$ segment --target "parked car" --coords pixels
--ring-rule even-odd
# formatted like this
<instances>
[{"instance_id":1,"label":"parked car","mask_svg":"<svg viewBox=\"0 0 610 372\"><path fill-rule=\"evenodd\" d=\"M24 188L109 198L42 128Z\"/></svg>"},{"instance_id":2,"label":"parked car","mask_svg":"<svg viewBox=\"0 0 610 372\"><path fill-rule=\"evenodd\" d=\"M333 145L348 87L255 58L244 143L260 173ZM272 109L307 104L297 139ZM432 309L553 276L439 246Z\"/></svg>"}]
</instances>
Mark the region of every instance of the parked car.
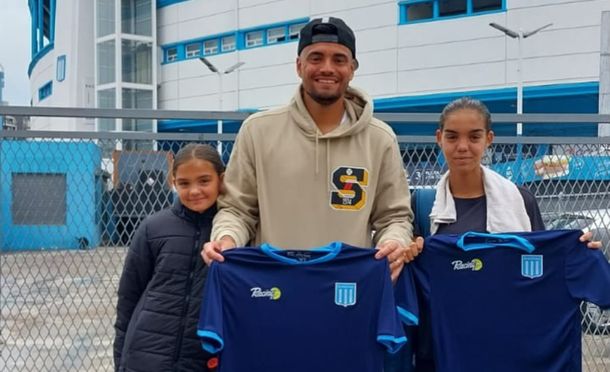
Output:
<instances>
[{"instance_id":1,"label":"parked car","mask_svg":"<svg viewBox=\"0 0 610 372\"><path fill-rule=\"evenodd\" d=\"M586 210L562 213L554 216L548 215L545 222L547 229L579 229L585 232L590 231L593 233L593 239L602 241L603 245L602 249L606 257L610 262L610 209L601 209L597 210ZM580 305L583 316L582 328L585 332L596 334L610 334L610 310L602 310L596 305L588 302L584 302Z\"/></svg>"}]
</instances>

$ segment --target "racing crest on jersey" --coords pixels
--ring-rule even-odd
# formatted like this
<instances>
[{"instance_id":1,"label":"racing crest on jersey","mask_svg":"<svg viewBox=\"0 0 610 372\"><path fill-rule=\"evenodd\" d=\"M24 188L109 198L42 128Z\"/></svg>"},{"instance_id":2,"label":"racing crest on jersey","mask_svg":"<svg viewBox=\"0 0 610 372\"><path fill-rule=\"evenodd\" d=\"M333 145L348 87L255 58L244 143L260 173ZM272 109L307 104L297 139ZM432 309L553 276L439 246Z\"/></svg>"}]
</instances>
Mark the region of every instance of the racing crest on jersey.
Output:
<instances>
[{"instance_id":1,"label":"racing crest on jersey","mask_svg":"<svg viewBox=\"0 0 610 372\"><path fill-rule=\"evenodd\" d=\"M334 209L345 210L351 210L353 211L362 209L366 203L367 194L366 189L368 182L369 173L367 169L363 168L342 166L335 169L331 175L331 181L333 190L330 196L330 204Z\"/></svg>"},{"instance_id":2,"label":"racing crest on jersey","mask_svg":"<svg viewBox=\"0 0 610 372\"><path fill-rule=\"evenodd\" d=\"M533 279L534 278L541 277L543 274L543 255L521 255L521 272L522 276Z\"/></svg>"},{"instance_id":3,"label":"racing crest on jersey","mask_svg":"<svg viewBox=\"0 0 610 372\"><path fill-rule=\"evenodd\" d=\"M351 306L356 304L357 288L356 283L347 283L335 282L335 304L345 307Z\"/></svg>"}]
</instances>

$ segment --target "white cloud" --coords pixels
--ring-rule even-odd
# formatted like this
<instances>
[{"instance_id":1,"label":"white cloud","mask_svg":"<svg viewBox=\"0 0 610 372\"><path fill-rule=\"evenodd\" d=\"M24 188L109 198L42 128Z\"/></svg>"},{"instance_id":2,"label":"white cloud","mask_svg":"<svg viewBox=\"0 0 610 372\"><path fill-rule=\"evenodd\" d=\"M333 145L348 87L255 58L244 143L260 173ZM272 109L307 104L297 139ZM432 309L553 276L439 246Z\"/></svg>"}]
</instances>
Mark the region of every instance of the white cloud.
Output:
<instances>
[{"instance_id":1,"label":"white cloud","mask_svg":"<svg viewBox=\"0 0 610 372\"><path fill-rule=\"evenodd\" d=\"M0 64L4 67L5 73L5 86L3 90L3 100L8 102L11 105L29 105L30 99L30 94L29 79L27 73L28 65L30 61L31 47L30 30L31 24L27 0L0 0Z\"/></svg>"}]
</instances>

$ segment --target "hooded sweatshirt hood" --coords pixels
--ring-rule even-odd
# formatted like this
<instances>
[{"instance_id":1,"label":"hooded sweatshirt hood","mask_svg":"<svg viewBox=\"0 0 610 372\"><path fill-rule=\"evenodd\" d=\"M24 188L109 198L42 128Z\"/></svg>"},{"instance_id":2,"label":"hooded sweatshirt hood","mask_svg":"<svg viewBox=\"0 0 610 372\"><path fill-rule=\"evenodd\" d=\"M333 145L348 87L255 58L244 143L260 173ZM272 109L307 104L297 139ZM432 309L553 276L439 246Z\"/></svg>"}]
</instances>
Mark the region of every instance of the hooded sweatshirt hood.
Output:
<instances>
[{"instance_id":1,"label":"hooded sweatshirt hood","mask_svg":"<svg viewBox=\"0 0 610 372\"><path fill-rule=\"evenodd\" d=\"M345 137L355 134L365 129L372 119L373 107L372 101L366 93L354 87L349 86L344 96L346 121L333 130L325 134L321 133L310 114L303 99L301 86L300 85L290 104L292 117L295 123L307 138L314 140L317 138L321 139Z\"/></svg>"}]
</instances>

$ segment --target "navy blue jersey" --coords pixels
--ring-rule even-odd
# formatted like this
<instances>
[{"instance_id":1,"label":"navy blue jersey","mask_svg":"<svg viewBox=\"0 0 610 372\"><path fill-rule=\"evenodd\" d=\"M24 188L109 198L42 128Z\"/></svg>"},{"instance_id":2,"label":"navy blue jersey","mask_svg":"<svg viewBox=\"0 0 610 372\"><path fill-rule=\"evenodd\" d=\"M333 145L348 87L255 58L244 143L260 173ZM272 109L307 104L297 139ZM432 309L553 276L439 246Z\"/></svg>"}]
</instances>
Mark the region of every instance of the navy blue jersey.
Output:
<instances>
[{"instance_id":1,"label":"navy blue jersey","mask_svg":"<svg viewBox=\"0 0 610 372\"><path fill-rule=\"evenodd\" d=\"M458 372L463 371L528 372L581 371L581 320L579 302L585 300L610 308L610 266L601 251L588 249L578 239L582 232L574 230L562 230L513 234L495 234L467 233L463 235L436 235L426 239L424 251L414 262L414 275L430 311L435 363L438 371Z\"/></svg>"},{"instance_id":2,"label":"navy blue jersey","mask_svg":"<svg viewBox=\"0 0 610 372\"><path fill-rule=\"evenodd\" d=\"M224 252L224 263L212 263L208 276L198 329L204 350L220 355L219 372L315 372L332 371L369 372L382 371L384 350L397 351L406 341L402 323L417 324L416 298L410 269L404 270L396 285L392 286L388 261L374 259L376 250L351 247L340 243L333 243L329 246L306 251L277 250L267 245L256 248L239 248Z\"/></svg>"}]
</instances>

